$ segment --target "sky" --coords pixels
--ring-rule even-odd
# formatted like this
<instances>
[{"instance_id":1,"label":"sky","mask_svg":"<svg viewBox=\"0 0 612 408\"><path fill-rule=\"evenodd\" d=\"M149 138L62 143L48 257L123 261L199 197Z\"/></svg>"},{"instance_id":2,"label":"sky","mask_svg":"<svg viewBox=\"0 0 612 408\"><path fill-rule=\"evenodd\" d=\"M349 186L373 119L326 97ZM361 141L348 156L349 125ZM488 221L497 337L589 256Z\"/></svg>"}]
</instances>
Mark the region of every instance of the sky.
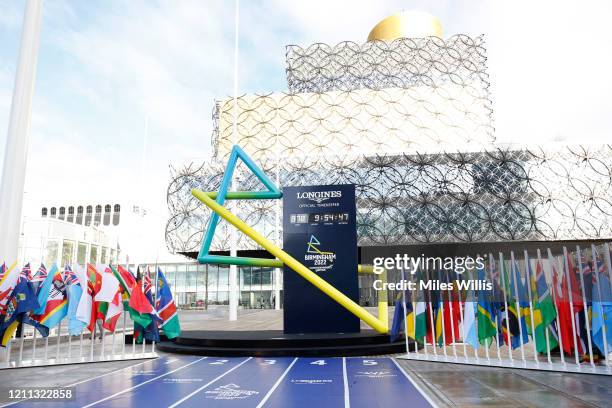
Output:
<instances>
[{"instance_id":1,"label":"sky","mask_svg":"<svg viewBox=\"0 0 612 408\"><path fill-rule=\"evenodd\" d=\"M211 150L212 111L214 100L227 97L233 92L234 2L229 0L89 1L45 0L35 92L26 182L26 203L44 199L139 198L163 220L166 215L165 195L170 175L168 166L206 159ZM364 42L371 28L381 19L400 10L421 10L436 15L442 22L446 36L459 33L474 35L485 34L497 140L516 143L581 142L612 142L612 36L607 28L612 21L612 2L604 0L561 1L435 0L423 1L307 0L241 1L240 9L239 93L264 93L286 90L284 54L286 44L308 45L314 42L335 43L346 40ZM25 0L0 0L0 160L3 160Z\"/></svg>"}]
</instances>

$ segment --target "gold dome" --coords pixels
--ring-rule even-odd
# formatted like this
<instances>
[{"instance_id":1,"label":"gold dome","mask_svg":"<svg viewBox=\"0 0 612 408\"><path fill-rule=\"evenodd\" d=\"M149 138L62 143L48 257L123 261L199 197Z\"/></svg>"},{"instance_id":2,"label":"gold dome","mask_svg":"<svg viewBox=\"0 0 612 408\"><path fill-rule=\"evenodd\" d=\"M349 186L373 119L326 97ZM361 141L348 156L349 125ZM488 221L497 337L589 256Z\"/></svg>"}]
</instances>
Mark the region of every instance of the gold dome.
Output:
<instances>
[{"instance_id":1,"label":"gold dome","mask_svg":"<svg viewBox=\"0 0 612 408\"><path fill-rule=\"evenodd\" d=\"M388 17L379 22L371 31L368 36L367 41L379 40L390 41L399 38L407 37L412 38L434 36L442 38L443 34L442 24L438 18L428 13L417 11L404 11Z\"/></svg>"}]
</instances>

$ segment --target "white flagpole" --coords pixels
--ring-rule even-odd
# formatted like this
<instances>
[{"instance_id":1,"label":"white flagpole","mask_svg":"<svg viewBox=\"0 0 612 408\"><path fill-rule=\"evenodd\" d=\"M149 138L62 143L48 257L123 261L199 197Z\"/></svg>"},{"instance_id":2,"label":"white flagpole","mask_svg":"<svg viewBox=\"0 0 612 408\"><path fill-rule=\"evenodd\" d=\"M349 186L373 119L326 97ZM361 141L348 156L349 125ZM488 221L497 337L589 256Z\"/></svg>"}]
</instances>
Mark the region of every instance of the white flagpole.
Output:
<instances>
[{"instance_id":1,"label":"white flagpole","mask_svg":"<svg viewBox=\"0 0 612 408\"><path fill-rule=\"evenodd\" d=\"M565 276L567 280L568 293L570 309L571 317L572 329L574 348L575 361L577 366L580 367L580 363L579 358L577 342L575 316L573 302L573 297L570 276L569 265L567 251L566 247L563 247L563 255L565 268Z\"/></svg>"},{"instance_id":2,"label":"white flagpole","mask_svg":"<svg viewBox=\"0 0 612 408\"><path fill-rule=\"evenodd\" d=\"M515 306L517 315L519 332L520 340L520 347L521 359L523 362L523 364L526 364L525 356L523 346L523 332L521 322L522 312L519 300L518 285L518 280L516 279L521 279L520 273L515 266L515 260L513 251L511 251L511 265L510 267L513 279L514 279L514 290Z\"/></svg>"},{"instance_id":3,"label":"white flagpole","mask_svg":"<svg viewBox=\"0 0 612 408\"><path fill-rule=\"evenodd\" d=\"M581 287L581 291L583 302L583 309L585 321L587 336L589 355L590 363L593 368L595 367L593 356L593 351L592 346L590 325L588 312L587 301L585 293L584 284L583 267L580 247L576 244L576 249L577 261L579 269L580 283ZM591 274L594 273L591 269ZM592 281L592 274L591 279Z\"/></svg>"},{"instance_id":4,"label":"white flagpole","mask_svg":"<svg viewBox=\"0 0 612 408\"><path fill-rule=\"evenodd\" d=\"M530 262L527 250L524 250L524 258L526 274L526 284L528 291L529 308L530 312L531 327L533 347L534 357L537 366L539 366L538 354L536 340L535 326L535 322L533 308L533 301L531 283L531 269Z\"/></svg>"},{"instance_id":5,"label":"white flagpole","mask_svg":"<svg viewBox=\"0 0 612 408\"><path fill-rule=\"evenodd\" d=\"M557 304L556 298L557 298L556 292L557 288L556 289L555 281L559 282L559 277L555 267L554 266L555 262L551 252L550 248L547 248L547 252L549 264L551 270L551 274L554 278L551 286L552 290L553 300L556 308ZM562 329L560 323L559 313L557 312L556 318L557 332L557 336L559 340L560 354L561 361L564 366L566 365L564 354L563 345L562 332L561 334Z\"/></svg>"},{"instance_id":6,"label":"white flagpole","mask_svg":"<svg viewBox=\"0 0 612 408\"><path fill-rule=\"evenodd\" d=\"M504 298L504 305L506 317L507 342L509 359L513 365L513 360L511 340L511 335L509 321L509 313L508 302L505 285L506 281L505 276L505 268L504 263L503 256L502 252L499 252L499 259L500 277L502 284L502 290Z\"/></svg>"},{"instance_id":7,"label":"white flagpole","mask_svg":"<svg viewBox=\"0 0 612 408\"><path fill-rule=\"evenodd\" d=\"M0 236L0 253L7 259L17 259L23 200L28 148L30 135L31 123L32 102L35 84L42 17L43 0L27 0L22 27L21 44L16 71L5 151L1 184L0 189L0 219L3 223L3 230Z\"/></svg>"}]
</instances>

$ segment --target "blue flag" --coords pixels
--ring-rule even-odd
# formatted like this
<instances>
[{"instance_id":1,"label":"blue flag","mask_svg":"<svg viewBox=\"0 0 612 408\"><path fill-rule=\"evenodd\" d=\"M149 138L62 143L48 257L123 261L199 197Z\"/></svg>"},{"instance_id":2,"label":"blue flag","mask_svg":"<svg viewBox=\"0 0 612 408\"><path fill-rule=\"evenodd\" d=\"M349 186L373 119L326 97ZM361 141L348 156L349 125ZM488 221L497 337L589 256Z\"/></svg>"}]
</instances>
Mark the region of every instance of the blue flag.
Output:
<instances>
[{"instance_id":1,"label":"blue flag","mask_svg":"<svg viewBox=\"0 0 612 408\"><path fill-rule=\"evenodd\" d=\"M593 342L602 353L605 351L604 340L607 346L607 351L610 352L612 348L612 290L610 286L610 281L602 262L597 262L598 273L593 273L592 304L591 314L592 318L592 334Z\"/></svg>"}]
</instances>

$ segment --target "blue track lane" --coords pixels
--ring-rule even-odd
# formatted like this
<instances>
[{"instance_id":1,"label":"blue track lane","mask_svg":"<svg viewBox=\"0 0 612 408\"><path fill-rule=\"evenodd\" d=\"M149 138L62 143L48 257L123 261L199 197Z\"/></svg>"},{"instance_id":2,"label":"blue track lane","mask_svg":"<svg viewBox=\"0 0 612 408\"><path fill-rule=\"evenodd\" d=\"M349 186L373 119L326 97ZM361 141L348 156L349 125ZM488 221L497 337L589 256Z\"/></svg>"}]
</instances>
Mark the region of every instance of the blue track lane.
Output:
<instances>
[{"instance_id":1,"label":"blue track lane","mask_svg":"<svg viewBox=\"0 0 612 408\"><path fill-rule=\"evenodd\" d=\"M207 358L174 372L158 378L129 392L125 392L102 401L92 406L121 408L132 407L167 407L182 399L191 393L247 360L249 358Z\"/></svg>"},{"instance_id":2,"label":"blue track lane","mask_svg":"<svg viewBox=\"0 0 612 408\"><path fill-rule=\"evenodd\" d=\"M309 408L345 407L362 408L402 407L419 408L432 406L429 402L390 358L226 358L187 356L157 358L76 384L76 400L64 403L50 403L27 401L12 405L19 407L54 408L61 407L139 407L143 408L180 407L232 408L236 407Z\"/></svg>"},{"instance_id":3,"label":"blue track lane","mask_svg":"<svg viewBox=\"0 0 612 408\"><path fill-rule=\"evenodd\" d=\"M11 407L28 407L33 405L38 408L58 408L59 406L71 408L84 406L112 394L131 387L137 386L147 381L191 363L202 357L190 356L186 357L182 356L180 357L161 358L145 361L144 363L122 369L97 378L94 378L76 385L76 401L62 402L64 403L53 402L49 403L41 402L24 401L17 404L11 405Z\"/></svg>"},{"instance_id":4,"label":"blue track lane","mask_svg":"<svg viewBox=\"0 0 612 408\"><path fill-rule=\"evenodd\" d=\"M431 407L431 405L420 392L393 362L390 358L346 358L350 405L352 408L403 407L420 408Z\"/></svg>"},{"instance_id":5,"label":"blue track lane","mask_svg":"<svg viewBox=\"0 0 612 408\"><path fill-rule=\"evenodd\" d=\"M294 408L303 407L314 408L343 407L345 399L342 362L342 358L300 358L295 364L266 402L264 407Z\"/></svg>"},{"instance_id":6,"label":"blue track lane","mask_svg":"<svg viewBox=\"0 0 612 408\"><path fill-rule=\"evenodd\" d=\"M201 390L179 405L182 408L202 407L219 408L256 407L286 370L294 359L290 358L254 358L209 386Z\"/></svg>"}]
</instances>

